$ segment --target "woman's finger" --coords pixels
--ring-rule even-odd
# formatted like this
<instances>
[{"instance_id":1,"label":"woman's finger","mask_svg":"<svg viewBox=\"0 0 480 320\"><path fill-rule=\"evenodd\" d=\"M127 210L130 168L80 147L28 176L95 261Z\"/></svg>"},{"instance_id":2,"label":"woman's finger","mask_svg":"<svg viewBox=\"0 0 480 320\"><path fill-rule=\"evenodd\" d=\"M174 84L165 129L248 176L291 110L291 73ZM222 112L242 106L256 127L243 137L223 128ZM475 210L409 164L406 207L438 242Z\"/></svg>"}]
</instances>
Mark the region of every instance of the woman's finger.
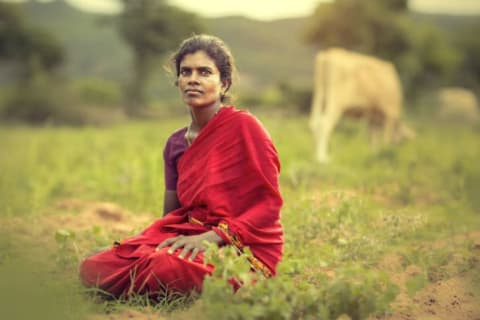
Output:
<instances>
[{"instance_id":1,"label":"woman's finger","mask_svg":"<svg viewBox=\"0 0 480 320\"><path fill-rule=\"evenodd\" d=\"M162 242L157 246L156 251L158 251L163 248L168 246L176 241L181 237L179 236L175 237L169 238Z\"/></svg>"},{"instance_id":2,"label":"woman's finger","mask_svg":"<svg viewBox=\"0 0 480 320\"><path fill-rule=\"evenodd\" d=\"M185 258L188 253L194 249L196 249L192 246L194 245L188 244L189 245L185 245L183 249L179 255L177 256L182 259Z\"/></svg>"},{"instance_id":3,"label":"woman's finger","mask_svg":"<svg viewBox=\"0 0 480 320\"><path fill-rule=\"evenodd\" d=\"M200 251L200 248L196 247L192 250L192 251L189 258L189 261L193 261Z\"/></svg>"},{"instance_id":4,"label":"woman's finger","mask_svg":"<svg viewBox=\"0 0 480 320\"><path fill-rule=\"evenodd\" d=\"M168 249L168 253L171 254L175 252L178 248L181 248L185 246L185 242L180 239L177 238L175 242L171 244L170 248Z\"/></svg>"}]
</instances>

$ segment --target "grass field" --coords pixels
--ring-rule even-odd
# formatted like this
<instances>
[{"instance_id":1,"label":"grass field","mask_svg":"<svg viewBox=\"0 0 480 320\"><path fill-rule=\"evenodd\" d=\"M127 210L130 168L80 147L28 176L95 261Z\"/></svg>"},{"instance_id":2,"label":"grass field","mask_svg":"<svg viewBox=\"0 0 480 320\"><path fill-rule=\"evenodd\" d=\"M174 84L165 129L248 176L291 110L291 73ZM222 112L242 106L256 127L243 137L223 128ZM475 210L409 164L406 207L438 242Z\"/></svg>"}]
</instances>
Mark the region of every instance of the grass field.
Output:
<instances>
[{"instance_id":1,"label":"grass field","mask_svg":"<svg viewBox=\"0 0 480 320\"><path fill-rule=\"evenodd\" d=\"M335 134L332 143L332 162L321 166L313 161L312 141L305 117L285 117L260 114L260 118L271 133L282 162L281 187L285 202L282 219L285 230L285 255L276 278L245 286L234 295L225 280L226 275L245 277L245 261L233 256L224 257L235 263L235 267L218 267L218 276L207 279L202 297L173 297L154 303L142 297L130 302L101 301L86 292L78 283L77 268L80 258L96 247L108 245L116 239L136 233L161 214L163 202L163 145L169 133L187 122L187 117L141 123L129 123L103 128L36 128L16 126L0 127L0 309L0 319L191 319L354 319L480 319L480 238L480 128L416 121L417 138L397 146L373 152L368 146L365 127L345 122Z\"/></svg>"}]
</instances>

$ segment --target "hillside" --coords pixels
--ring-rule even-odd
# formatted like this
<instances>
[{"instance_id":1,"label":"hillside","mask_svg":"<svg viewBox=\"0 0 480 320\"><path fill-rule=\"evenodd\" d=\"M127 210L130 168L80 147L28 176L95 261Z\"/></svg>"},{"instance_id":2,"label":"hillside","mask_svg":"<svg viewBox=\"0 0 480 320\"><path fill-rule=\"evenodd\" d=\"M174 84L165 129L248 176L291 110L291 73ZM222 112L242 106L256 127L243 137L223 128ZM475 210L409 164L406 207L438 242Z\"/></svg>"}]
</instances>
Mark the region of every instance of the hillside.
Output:
<instances>
[{"instance_id":1,"label":"hillside","mask_svg":"<svg viewBox=\"0 0 480 320\"><path fill-rule=\"evenodd\" d=\"M52 32L56 36L65 44L67 55L67 73L73 77L99 76L117 80L124 80L126 73L124 67L129 64L131 54L114 28L112 17L87 13L76 9L61 0L47 3L29 2L23 6L28 23L34 26L41 26Z\"/></svg>"},{"instance_id":2,"label":"hillside","mask_svg":"<svg viewBox=\"0 0 480 320\"><path fill-rule=\"evenodd\" d=\"M301 42L301 35L304 19L285 19L268 22L252 20L244 17L225 17L227 18L207 19L206 23L211 33L219 36L227 42L236 56L242 80L248 80L250 85L255 86L286 80L305 83L309 83L312 75L311 66L313 59L314 51Z\"/></svg>"},{"instance_id":3,"label":"hillside","mask_svg":"<svg viewBox=\"0 0 480 320\"><path fill-rule=\"evenodd\" d=\"M290 80L307 82L311 79L310 62L314 53L299 41L301 30L303 19L288 19L269 22L256 21L242 17L227 17L214 19L203 19L208 32L217 35L222 38L230 45L238 64L242 82L245 86L252 87L264 86L286 78ZM68 72L72 77L95 76L100 76L118 80L124 80L131 55L127 47L116 32L113 17L92 14L77 10L62 1L47 3L30 2L24 5L25 13L30 24L44 27L51 31L65 43L68 57Z\"/></svg>"},{"instance_id":4,"label":"hillside","mask_svg":"<svg viewBox=\"0 0 480 320\"><path fill-rule=\"evenodd\" d=\"M466 28L464 27L472 26L476 23L478 25L479 20L479 16L457 16L453 15L431 14L425 14L413 12L415 13L412 13L413 19L419 22L427 23L431 23L437 26L444 31L450 32L454 32Z\"/></svg>"},{"instance_id":5,"label":"hillside","mask_svg":"<svg viewBox=\"0 0 480 320\"><path fill-rule=\"evenodd\" d=\"M303 85L310 85L312 76L311 66L313 59L314 49L301 42L302 29L307 18L297 18L276 20L267 22L254 20L243 17L224 17L203 19L208 32L220 36L229 44L236 58L240 76L240 88L256 89L275 84L280 81L288 81ZM55 1L49 3L29 2L23 5L29 23L47 28L65 43L67 54L67 73L74 78L79 77L96 76L124 82L129 74L129 63L131 55L127 47L119 36L115 29L113 16L106 16L89 13L75 9L63 1ZM435 15L413 13L415 20L432 23L447 31L452 31L473 23L478 17ZM170 84L163 75L160 67L152 92L168 92Z\"/></svg>"}]
</instances>

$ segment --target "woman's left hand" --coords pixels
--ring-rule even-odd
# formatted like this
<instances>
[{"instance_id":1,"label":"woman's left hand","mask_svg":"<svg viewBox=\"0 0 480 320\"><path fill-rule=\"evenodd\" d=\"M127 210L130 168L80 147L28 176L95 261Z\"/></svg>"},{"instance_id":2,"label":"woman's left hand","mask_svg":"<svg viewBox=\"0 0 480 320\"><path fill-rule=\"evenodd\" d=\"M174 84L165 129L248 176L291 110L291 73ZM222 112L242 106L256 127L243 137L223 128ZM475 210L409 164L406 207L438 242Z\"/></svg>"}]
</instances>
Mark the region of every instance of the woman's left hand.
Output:
<instances>
[{"instance_id":1,"label":"woman's left hand","mask_svg":"<svg viewBox=\"0 0 480 320\"><path fill-rule=\"evenodd\" d=\"M189 261L193 261L200 251L201 252L206 251L206 245L202 242L206 241L215 243L219 244L222 242L222 238L213 231L209 231L202 234L197 235L187 236L182 235L164 240L164 241L157 246L156 251L158 251L163 248L170 246L168 253L173 254L178 248L183 248L178 257L184 259L190 251Z\"/></svg>"}]
</instances>

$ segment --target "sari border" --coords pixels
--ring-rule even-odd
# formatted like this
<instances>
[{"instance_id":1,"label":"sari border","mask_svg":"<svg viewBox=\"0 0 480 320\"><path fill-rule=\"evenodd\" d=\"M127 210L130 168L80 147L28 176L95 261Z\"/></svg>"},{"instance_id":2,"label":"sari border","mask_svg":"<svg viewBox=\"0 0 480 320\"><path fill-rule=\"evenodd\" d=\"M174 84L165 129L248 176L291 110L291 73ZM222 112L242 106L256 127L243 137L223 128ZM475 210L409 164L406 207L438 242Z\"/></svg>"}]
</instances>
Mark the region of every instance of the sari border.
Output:
<instances>
[{"instance_id":1,"label":"sari border","mask_svg":"<svg viewBox=\"0 0 480 320\"><path fill-rule=\"evenodd\" d=\"M236 249L239 254L244 254L243 250L244 246L237 236L230 231L227 222L220 222L217 227L212 228L221 238L229 244L233 245ZM255 271L260 273L266 278L272 277L272 273L268 267L264 263L254 256L251 255L246 257L250 264L251 268Z\"/></svg>"}]
</instances>

